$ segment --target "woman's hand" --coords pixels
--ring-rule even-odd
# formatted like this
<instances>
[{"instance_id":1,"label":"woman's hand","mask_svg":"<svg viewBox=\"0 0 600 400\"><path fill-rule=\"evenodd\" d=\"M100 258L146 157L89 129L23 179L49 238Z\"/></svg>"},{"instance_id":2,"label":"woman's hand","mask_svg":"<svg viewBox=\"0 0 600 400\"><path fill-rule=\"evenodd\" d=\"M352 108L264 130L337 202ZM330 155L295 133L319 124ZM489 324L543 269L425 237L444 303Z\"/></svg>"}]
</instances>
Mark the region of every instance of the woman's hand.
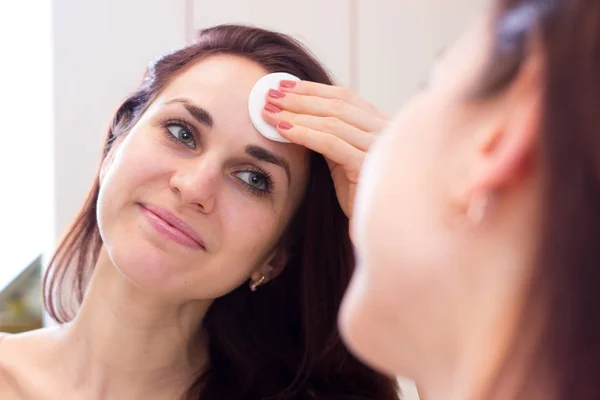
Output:
<instances>
[{"instance_id":1,"label":"woman's hand","mask_svg":"<svg viewBox=\"0 0 600 400\"><path fill-rule=\"evenodd\" d=\"M351 220L358 177L365 155L375 137L387 124L389 117L346 88L332 86L306 81L281 81L279 90L269 90L267 101L263 114L264 120L275 127L282 136L292 142L322 154L327 160L335 187L338 200L345 213Z\"/></svg>"}]
</instances>

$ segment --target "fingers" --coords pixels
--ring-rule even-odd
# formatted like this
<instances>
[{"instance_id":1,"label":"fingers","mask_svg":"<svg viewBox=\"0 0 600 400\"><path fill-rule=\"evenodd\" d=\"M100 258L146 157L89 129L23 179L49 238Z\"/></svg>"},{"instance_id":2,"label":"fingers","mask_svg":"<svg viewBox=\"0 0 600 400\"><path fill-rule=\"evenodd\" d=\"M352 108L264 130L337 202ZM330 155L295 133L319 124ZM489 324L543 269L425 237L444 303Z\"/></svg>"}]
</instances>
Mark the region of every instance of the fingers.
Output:
<instances>
[{"instance_id":1,"label":"fingers","mask_svg":"<svg viewBox=\"0 0 600 400\"><path fill-rule=\"evenodd\" d=\"M321 117L334 117L355 127L366 132L377 133L381 131L386 125L388 121L374 115L371 113L337 98L332 99L314 96L310 96L276 90L273 89L268 91L267 100L268 102L284 110L299 114L311 115Z\"/></svg>"},{"instance_id":2,"label":"fingers","mask_svg":"<svg viewBox=\"0 0 600 400\"><path fill-rule=\"evenodd\" d=\"M311 115L297 114L271 107L267 107L263 112L263 119L270 124L275 126L284 121L296 126L301 126L316 131L331 134L350 144L352 146L364 152L368 150L375 139L375 135L368 134L353 126L343 121L333 117L319 117Z\"/></svg>"},{"instance_id":3,"label":"fingers","mask_svg":"<svg viewBox=\"0 0 600 400\"><path fill-rule=\"evenodd\" d=\"M302 126L294 125L282 120L277 126L278 132L285 138L296 144L300 145L321 154L332 162L341 166L349 172L351 171L355 172L359 171L365 156L364 152L354 147L342 139L332 134L322 132Z\"/></svg>"},{"instance_id":4,"label":"fingers","mask_svg":"<svg viewBox=\"0 0 600 400\"><path fill-rule=\"evenodd\" d=\"M349 89L343 87L328 85L307 81L297 81L299 82L283 80L280 84L280 91L285 92L294 93L300 95L342 100L349 104L368 112L384 120L389 120L389 116L378 109L361 97L357 95Z\"/></svg>"}]
</instances>

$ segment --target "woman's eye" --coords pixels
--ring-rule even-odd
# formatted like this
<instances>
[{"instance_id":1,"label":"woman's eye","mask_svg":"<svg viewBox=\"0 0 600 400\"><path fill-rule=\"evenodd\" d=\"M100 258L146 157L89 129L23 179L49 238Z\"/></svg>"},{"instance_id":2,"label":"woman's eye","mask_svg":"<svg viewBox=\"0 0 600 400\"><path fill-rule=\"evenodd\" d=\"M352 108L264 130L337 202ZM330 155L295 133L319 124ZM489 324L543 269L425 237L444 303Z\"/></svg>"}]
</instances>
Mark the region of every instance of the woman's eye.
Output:
<instances>
[{"instance_id":1,"label":"woman's eye","mask_svg":"<svg viewBox=\"0 0 600 400\"><path fill-rule=\"evenodd\" d=\"M191 148L195 148L196 146L195 138L192 132L183 126L175 123L171 123L165 127L170 134L179 141Z\"/></svg>"},{"instance_id":2,"label":"woman's eye","mask_svg":"<svg viewBox=\"0 0 600 400\"><path fill-rule=\"evenodd\" d=\"M268 187L268 183L266 178L262 174L250 171L242 171L237 174L238 178L251 187L263 191L267 191Z\"/></svg>"}]
</instances>

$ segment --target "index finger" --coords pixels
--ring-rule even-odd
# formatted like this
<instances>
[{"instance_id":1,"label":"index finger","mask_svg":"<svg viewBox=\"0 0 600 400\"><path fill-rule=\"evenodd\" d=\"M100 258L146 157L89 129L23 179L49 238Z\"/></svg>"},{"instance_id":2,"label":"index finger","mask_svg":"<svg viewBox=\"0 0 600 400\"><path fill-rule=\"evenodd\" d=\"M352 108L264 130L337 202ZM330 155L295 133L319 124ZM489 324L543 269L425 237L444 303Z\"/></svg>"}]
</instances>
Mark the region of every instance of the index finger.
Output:
<instances>
[{"instance_id":1,"label":"index finger","mask_svg":"<svg viewBox=\"0 0 600 400\"><path fill-rule=\"evenodd\" d=\"M349 89L344 87L328 85L309 81L296 81L282 80L280 83L280 90L287 92L303 95L318 97L329 99L337 99L342 100L354 106L374 114L378 117L385 120L389 120L389 116L378 109L370 103Z\"/></svg>"}]
</instances>

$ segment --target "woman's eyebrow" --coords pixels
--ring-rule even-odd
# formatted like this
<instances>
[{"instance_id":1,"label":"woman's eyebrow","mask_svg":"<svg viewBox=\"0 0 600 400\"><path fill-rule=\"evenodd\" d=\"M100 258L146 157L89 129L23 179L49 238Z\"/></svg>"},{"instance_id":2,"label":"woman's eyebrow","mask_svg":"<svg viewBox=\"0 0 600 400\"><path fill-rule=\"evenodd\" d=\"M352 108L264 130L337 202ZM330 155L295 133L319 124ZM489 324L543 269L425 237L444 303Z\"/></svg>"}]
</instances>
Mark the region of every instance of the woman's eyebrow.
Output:
<instances>
[{"instance_id":1,"label":"woman's eyebrow","mask_svg":"<svg viewBox=\"0 0 600 400\"><path fill-rule=\"evenodd\" d=\"M177 98L167 102L166 104L181 103L197 122L208 127L208 128L212 128L214 124L214 119L210 113L205 109L199 106L192 103L189 99L183 98Z\"/></svg>"}]
</instances>

